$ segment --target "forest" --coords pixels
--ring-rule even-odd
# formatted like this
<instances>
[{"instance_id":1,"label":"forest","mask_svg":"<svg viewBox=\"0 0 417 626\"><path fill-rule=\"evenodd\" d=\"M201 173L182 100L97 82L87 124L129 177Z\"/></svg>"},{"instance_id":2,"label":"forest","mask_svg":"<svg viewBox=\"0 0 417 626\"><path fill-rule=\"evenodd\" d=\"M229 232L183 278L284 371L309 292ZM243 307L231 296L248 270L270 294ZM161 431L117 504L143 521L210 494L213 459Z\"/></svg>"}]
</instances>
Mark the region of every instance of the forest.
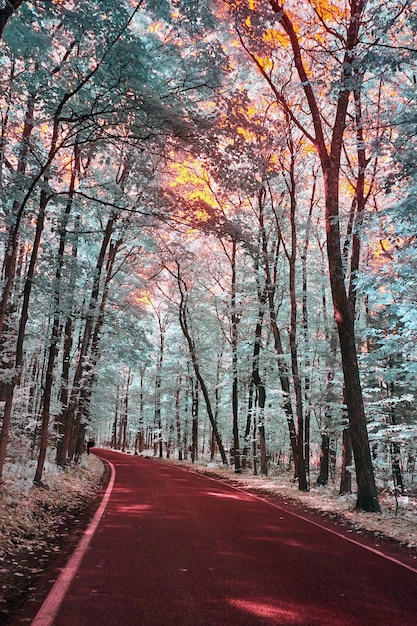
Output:
<instances>
[{"instance_id":1,"label":"forest","mask_svg":"<svg viewBox=\"0 0 417 626\"><path fill-rule=\"evenodd\" d=\"M417 256L415 201L417 96L417 3L413 0L152 0L85 0L17 0L0 3L0 242L1 246L0 371L0 478L12 463L32 464L34 484L41 484L46 462L64 468L80 459L88 439L120 450L180 460L215 462L253 473L291 472L300 490L337 480L341 494L356 492L358 510L378 512L380 489L411 493L416 486Z\"/></svg>"}]
</instances>

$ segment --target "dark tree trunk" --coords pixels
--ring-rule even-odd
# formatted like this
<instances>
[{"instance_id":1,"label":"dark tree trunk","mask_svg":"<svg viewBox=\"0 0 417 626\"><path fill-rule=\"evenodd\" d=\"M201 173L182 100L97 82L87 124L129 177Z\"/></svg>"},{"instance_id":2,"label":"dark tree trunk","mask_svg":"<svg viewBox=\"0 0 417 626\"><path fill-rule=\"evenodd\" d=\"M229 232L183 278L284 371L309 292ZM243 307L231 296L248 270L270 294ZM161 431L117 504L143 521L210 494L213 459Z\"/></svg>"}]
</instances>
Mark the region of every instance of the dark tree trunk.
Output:
<instances>
[{"instance_id":1,"label":"dark tree trunk","mask_svg":"<svg viewBox=\"0 0 417 626\"><path fill-rule=\"evenodd\" d=\"M398 442L392 441L390 444L390 453L394 486L395 492L399 491L402 495L404 492L404 485L400 462L401 448ZM390 423L393 425L397 425L398 421L395 413L395 409L392 404L389 408L389 413ZM387 392L389 397L391 398L395 392L395 385L392 381L388 386ZM388 360L389 367L392 368L394 359L391 355Z\"/></svg>"},{"instance_id":2,"label":"dark tree trunk","mask_svg":"<svg viewBox=\"0 0 417 626\"><path fill-rule=\"evenodd\" d=\"M321 437L321 445L320 464L320 468L319 475L317 478L317 484L324 486L328 484L329 478L330 452L330 437L327 433L323 433Z\"/></svg>"},{"instance_id":3,"label":"dark tree trunk","mask_svg":"<svg viewBox=\"0 0 417 626\"><path fill-rule=\"evenodd\" d=\"M142 366L140 370L140 381L139 404L139 421L138 444L138 451L143 452L145 445L145 420L144 411L145 401L144 384L145 366Z\"/></svg>"},{"instance_id":4,"label":"dark tree trunk","mask_svg":"<svg viewBox=\"0 0 417 626\"><path fill-rule=\"evenodd\" d=\"M214 419L216 424L217 424L220 402L220 384L221 366L222 352L219 353L217 358L216 377L215 404ZM215 456L216 446L216 442L214 434L213 429L211 429L210 446L210 460L213 461Z\"/></svg>"},{"instance_id":5,"label":"dark tree trunk","mask_svg":"<svg viewBox=\"0 0 417 626\"><path fill-rule=\"evenodd\" d=\"M154 410L154 417L155 431L157 432L158 436L154 443L155 449L155 454L159 454L159 458L163 458L163 439L162 426L161 403L162 370L164 355L164 347L166 327L166 317L164 320L161 316L158 311L157 316L159 328L159 352L156 366L155 381L155 390L154 401L155 405Z\"/></svg>"},{"instance_id":6,"label":"dark tree trunk","mask_svg":"<svg viewBox=\"0 0 417 626\"><path fill-rule=\"evenodd\" d=\"M54 292L54 314L50 341L49 346L48 362L45 379L42 404L41 429L41 449L45 442L43 438L44 431L48 432L50 417L50 410L54 380L55 362L58 355L58 348L62 330L60 309L62 285L61 281L64 262L64 256L67 234L67 225L72 206L75 189L76 180L79 174L80 165L78 145L76 144L74 150L74 166L71 173L71 177L69 189L69 198L61 221L59 245L57 255L57 265L55 273ZM35 478L35 483L41 482L43 470L43 460L38 465ZM48 442L48 438L46 436L46 446ZM43 450L41 456L44 460Z\"/></svg>"},{"instance_id":7,"label":"dark tree trunk","mask_svg":"<svg viewBox=\"0 0 417 626\"><path fill-rule=\"evenodd\" d=\"M16 349L14 378L8 389L9 395L6 399L5 410L1 437L0 452L0 477L1 479L5 459L7 446L10 423L10 414L12 407L15 387L19 384L23 362L23 355L24 341L28 316L29 305L39 248L44 225L45 211L48 199L45 192L41 191L39 211L36 226L34 241L28 270L23 292L23 299L20 318Z\"/></svg>"},{"instance_id":8,"label":"dark tree trunk","mask_svg":"<svg viewBox=\"0 0 417 626\"><path fill-rule=\"evenodd\" d=\"M207 412L213 431L213 435L215 439L224 465L228 465L227 459L215 418L212 409L209 393L200 369L196 351L190 332L188 325L188 319L186 297L187 292L185 283L180 276L180 269L178 265L177 280L179 288L180 294L179 317L180 325L188 346L192 364L204 398Z\"/></svg>"},{"instance_id":9,"label":"dark tree trunk","mask_svg":"<svg viewBox=\"0 0 417 626\"><path fill-rule=\"evenodd\" d=\"M18 234L20 225L20 221L23 215L22 205L18 202L14 200L11 217L13 221L8 233L3 262L2 273L3 290L0 308L0 342L3 336L4 325L9 311L13 306L9 302L16 271L16 264L19 242ZM30 94L28 100L24 124L22 134L22 140L17 168L17 172L23 175L26 171L30 137L34 127L33 119L35 107L35 94Z\"/></svg>"},{"instance_id":10,"label":"dark tree trunk","mask_svg":"<svg viewBox=\"0 0 417 626\"><path fill-rule=\"evenodd\" d=\"M307 486L310 487L310 423L312 407L310 393L311 384L308 372L311 365L309 354L310 339L309 330L308 303L308 274L307 267L308 253L310 242L310 234L313 210L315 202L316 190L316 176L313 171L313 183L305 237L303 249L301 257L302 271L302 322L304 342L306 355L304 358L304 363L306 372L304 382L304 395L306 406L305 417L304 440L304 460Z\"/></svg>"},{"instance_id":11,"label":"dark tree trunk","mask_svg":"<svg viewBox=\"0 0 417 626\"><path fill-rule=\"evenodd\" d=\"M251 434L252 426L252 422L254 407L254 391L255 391L253 379L252 377L249 384L248 395L248 401L246 421L245 429L244 434L244 444L242 456L242 469L246 469L248 466L248 461L249 455Z\"/></svg>"},{"instance_id":12,"label":"dark tree trunk","mask_svg":"<svg viewBox=\"0 0 417 626\"><path fill-rule=\"evenodd\" d=\"M255 409L254 414L256 417L255 429L257 430L259 444L260 464L260 468L261 474L268 475L268 466L265 433L265 415L266 393L265 386L260 375L259 367L262 333L262 328L267 294L265 292L258 295L261 304L255 329L255 338L252 362L252 383L255 390Z\"/></svg>"},{"instance_id":13,"label":"dark tree trunk","mask_svg":"<svg viewBox=\"0 0 417 626\"><path fill-rule=\"evenodd\" d=\"M303 490L306 483L306 477L302 454L300 449L299 440L292 407L291 394L290 376L285 358L280 331L278 325L274 299L275 287L275 280L273 280L269 262L269 255L266 232L265 230L263 208L266 193L263 188L259 194L258 199L261 236L261 245L265 278L265 286L267 294L267 299L269 311L269 318L277 359L280 383L283 394L283 406L289 431L291 449L294 462L295 477L298 478L299 487ZM278 232L279 242L281 242L279 219L275 214L277 234ZM276 256L278 253L278 247L277 245Z\"/></svg>"},{"instance_id":14,"label":"dark tree trunk","mask_svg":"<svg viewBox=\"0 0 417 626\"><path fill-rule=\"evenodd\" d=\"M182 379L180 375L178 375L177 382L175 397L175 417L177 438L178 458L181 462L183 460L182 437L181 431L180 408L180 392Z\"/></svg>"},{"instance_id":15,"label":"dark tree trunk","mask_svg":"<svg viewBox=\"0 0 417 626\"><path fill-rule=\"evenodd\" d=\"M297 247L296 208L296 187L294 171L295 165L294 148L290 128L288 132L289 137L288 141L291 157L291 163L289 175L290 209L291 248L287 255L289 266L290 317L290 325L289 334L291 361L292 379L294 391L297 422L297 440L299 489L302 491L308 491L305 460L304 456L305 450L304 441L305 429L301 379L299 371L297 340L297 314L296 273Z\"/></svg>"},{"instance_id":16,"label":"dark tree trunk","mask_svg":"<svg viewBox=\"0 0 417 626\"><path fill-rule=\"evenodd\" d=\"M237 354L238 340L238 334L239 314L236 308L236 240L232 239L232 249L231 266L232 270L231 293L231 334L232 356L232 375L233 379L232 386L232 413L233 417L232 421L234 460L234 466L236 474L241 472L241 456L239 436L238 411L238 358Z\"/></svg>"},{"instance_id":17,"label":"dark tree trunk","mask_svg":"<svg viewBox=\"0 0 417 626\"><path fill-rule=\"evenodd\" d=\"M101 278L106 259L106 255L110 242L116 220L116 216L112 216L108 219L104 234L100 251L97 259L89 305L83 332L79 347L73 380L71 393L69 398L68 405L60 419L65 423L65 429L62 441L61 464L65 465L67 461L67 456L70 446L75 417L77 410L77 406L81 401L83 388L88 382L87 372L92 369L92 364L87 365L89 352L94 340L98 343L99 335L99 330L101 326L103 310L105 302L105 294L101 299L101 303L99 306L99 318L97 327L97 308L99 301ZM108 280L110 280L109 269L108 270L104 290L108 285ZM93 359L96 358L93 349ZM111 262L114 263L114 257Z\"/></svg>"},{"instance_id":18,"label":"dark tree trunk","mask_svg":"<svg viewBox=\"0 0 417 626\"><path fill-rule=\"evenodd\" d=\"M191 386L192 405L191 409L192 421L191 437L192 435L191 444L191 459L193 463L198 460L198 432L199 410L199 393L198 380L192 377L190 380Z\"/></svg>"},{"instance_id":19,"label":"dark tree trunk","mask_svg":"<svg viewBox=\"0 0 417 626\"><path fill-rule=\"evenodd\" d=\"M70 363L73 340L73 325L71 316L67 316L64 332L64 340L62 360L61 388L60 393L61 412L56 422L56 428L58 437L56 459L56 464L62 467L65 465L67 454L67 448L65 445L66 440L65 435L69 428L68 421L68 408L69 390L70 368Z\"/></svg>"},{"instance_id":20,"label":"dark tree trunk","mask_svg":"<svg viewBox=\"0 0 417 626\"><path fill-rule=\"evenodd\" d=\"M0 9L0 39L2 38L3 32L7 22L13 14L20 6L24 0L8 0L5 4L4 8Z\"/></svg>"},{"instance_id":21,"label":"dark tree trunk","mask_svg":"<svg viewBox=\"0 0 417 626\"><path fill-rule=\"evenodd\" d=\"M342 435L342 457L341 478L340 485L339 494L342 495L348 494L352 492L352 475L350 469L352 462L352 446L350 437L349 428L344 428Z\"/></svg>"}]
</instances>

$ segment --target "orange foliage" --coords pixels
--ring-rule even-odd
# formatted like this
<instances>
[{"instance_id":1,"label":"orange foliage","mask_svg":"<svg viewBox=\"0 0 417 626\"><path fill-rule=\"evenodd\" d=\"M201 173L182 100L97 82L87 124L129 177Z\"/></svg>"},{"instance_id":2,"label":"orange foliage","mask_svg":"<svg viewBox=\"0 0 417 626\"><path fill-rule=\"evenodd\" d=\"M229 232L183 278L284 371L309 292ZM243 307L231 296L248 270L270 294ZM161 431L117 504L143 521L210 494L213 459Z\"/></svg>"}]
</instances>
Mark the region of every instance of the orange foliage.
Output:
<instances>
[{"instance_id":1,"label":"orange foliage","mask_svg":"<svg viewBox=\"0 0 417 626\"><path fill-rule=\"evenodd\" d=\"M133 304L140 306L142 308L149 308L153 306L153 295L150 291L146 289L140 290L131 290L129 298Z\"/></svg>"},{"instance_id":2,"label":"orange foliage","mask_svg":"<svg viewBox=\"0 0 417 626\"><path fill-rule=\"evenodd\" d=\"M264 33L263 38L264 42L274 47L274 48L280 46L287 47L289 43L287 36L283 33L275 29L269 29Z\"/></svg>"},{"instance_id":3,"label":"orange foliage","mask_svg":"<svg viewBox=\"0 0 417 626\"><path fill-rule=\"evenodd\" d=\"M317 13L323 21L335 21L340 22L344 18L348 16L349 8L346 2L344 7L342 2L331 2L328 0L310 0L311 4L315 9Z\"/></svg>"},{"instance_id":4,"label":"orange foliage","mask_svg":"<svg viewBox=\"0 0 417 626\"><path fill-rule=\"evenodd\" d=\"M266 72L273 67L273 63L270 57L258 57L257 55L256 59L263 71Z\"/></svg>"},{"instance_id":5,"label":"orange foliage","mask_svg":"<svg viewBox=\"0 0 417 626\"><path fill-rule=\"evenodd\" d=\"M244 137L245 141L249 143L252 142L256 141L257 138L255 133L254 132L249 130L242 127L237 127L237 132Z\"/></svg>"},{"instance_id":6,"label":"orange foliage","mask_svg":"<svg viewBox=\"0 0 417 626\"><path fill-rule=\"evenodd\" d=\"M210 206L217 206L217 202L213 191L210 184L210 177L203 164L195 159L193 160L185 161L181 163L177 162L171 164L171 169L176 173L176 177L171 181L170 186L176 188L182 186L181 193L184 198L190 200L202 200ZM208 215L203 211L197 211L196 217L203 221L207 221Z\"/></svg>"}]
</instances>

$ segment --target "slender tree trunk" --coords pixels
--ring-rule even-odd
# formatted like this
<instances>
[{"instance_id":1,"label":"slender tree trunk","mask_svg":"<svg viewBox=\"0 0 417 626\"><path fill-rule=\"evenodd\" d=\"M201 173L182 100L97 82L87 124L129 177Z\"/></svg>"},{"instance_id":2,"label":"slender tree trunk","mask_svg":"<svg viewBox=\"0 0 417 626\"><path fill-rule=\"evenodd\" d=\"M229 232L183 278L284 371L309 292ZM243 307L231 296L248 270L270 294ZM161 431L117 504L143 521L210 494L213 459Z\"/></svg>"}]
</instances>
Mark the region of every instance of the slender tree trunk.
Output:
<instances>
[{"instance_id":1,"label":"slender tree trunk","mask_svg":"<svg viewBox=\"0 0 417 626\"><path fill-rule=\"evenodd\" d=\"M336 209L331 192L337 195L338 185L333 176L328 176L328 182L327 239L328 255L331 286L336 320L341 351L343 371L345 384L345 396L348 412L352 445L355 462L358 492L356 508L376 512L380 511L370 451L357 356L354 326L354 313L346 295L344 279L342 258L340 252L340 235Z\"/></svg>"},{"instance_id":2,"label":"slender tree trunk","mask_svg":"<svg viewBox=\"0 0 417 626\"><path fill-rule=\"evenodd\" d=\"M295 163L294 148L291 135L291 130L289 129L289 138L288 143L291 155L289 176L290 212L291 250L287 255L289 266L290 319L290 325L289 334L291 361L292 378L294 391L297 422L297 436L299 489L303 491L308 491L305 462L304 431L305 427L301 379L299 371L297 340L297 307L296 280L297 239L296 216L296 186L294 173L295 167Z\"/></svg>"},{"instance_id":3,"label":"slender tree trunk","mask_svg":"<svg viewBox=\"0 0 417 626\"><path fill-rule=\"evenodd\" d=\"M119 418L120 393L120 385L118 385L117 390L116 399L115 410L112 429L112 440L111 445L112 449L118 449L117 446L117 437Z\"/></svg>"},{"instance_id":4,"label":"slender tree trunk","mask_svg":"<svg viewBox=\"0 0 417 626\"><path fill-rule=\"evenodd\" d=\"M192 402L191 413L192 417L191 442L191 459L193 463L198 460L198 432L199 410L199 391L198 380L191 377L190 382Z\"/></svg>"},{"instance_id":5,"label":"slender tree trunk","mask_svg":"<svg viewBox=\"0 0 417 626\"><path fill-rule=\"evenodd\" d=\"M283 394L283 406L287 421L290 438L290 442L294 463L295 474L298 480L301 489L306 483L305 472L305 468L300 450L297 430L294 418L291 396L291 389L289 373L284 353L280 331L278 325L274 299L275 289L275 280L273 280L269 262L269 256L266 232L264 222L264 205L266 190L262 189L259 194L258 198L262 253L268 304L270 325L272 333L277 359L280 383ZM277 214L275 214L276 227L279 239L279 243L282 242L281 231ZM275 253L278 254L279 245Z\"/></svg>"},{"instance_id":6,"label":"slender tree trunk","mask_svg":"<svg viewBox=\"0 0 417 626\"><path fill-rule=\"evenodd\" d=\"M60 415L56 421L56 426L58 439L57 443L56 464L62 467L66 464L67 448L65 448L65 434L68 429L68 409L70 370L71 353L73 342L73 323L70 314L66 320L64 331L64 339L62 361L61 386L60 393L60 403L62 408Z\"/></svg>"},{"instance_id":7,"label":"slender tree trunk","mask_svg":"<svg viewBox=\"0 0 417 626\"><path fill-rule=\"evenodd\" d=\"M352 464L352 446L350 437L349 428L344 428L342 434L342 461L341 476L339 494L342 495L348 494L352 492L352 476L350 468Z\"/></svg>"},{"instance_id":8,"label":"slender tree trunk","mask_svg":"<svg viewBox=\"0 0 417 626\"><path fill-rule=\"evenodd\" d=\"M57 265L55 273L54 294L54 314L49 349L48 362L45 379L43 396L41 421L42 425L41 434L41 446L40 459L35 478L36 483L41 482L44 460L44 455L47 452L42 450L42 446L48 444L48 439L44 440L43 432L48 432L50 417L50 410L54 380L55 363L58 355L58 348L62 330L60 308L61 302L62 282L61 282L67 233L67 225L72 206L75 189L76 180L79 175L80 167L80 163L78 145L76 144L74 150L74 166L71 173L71 177L69 189L69 196L61 222L59 243L57 257L56 261Z\"/></svg>"},{"instance_id":9,"label":"slender tree trunk","mask_svg":"<svg viewBox=\"0 0 417 626\"><path fill-rule=\"evenodd\" d=\"M319 475L317 479L317 484L324 486L328 484L329 478L330 447L330 437L328 433L322 433L321 438L320 468Z\"/></svg>"},{"instance_id":10,"label":"slender tree trunk","mask_svg":"<svg viewBox=\"0 0 417 626\"><path fill-rule=\"evenodd\" d=\"M215 403L214 420L217 425L218 421L218 417L220 404L220 378L221 372L222 350L218 355L217 359L216 370L216 380L215 399ZM210 460L213 461L215 456L215 451L216 443L214 434L211 428L210 445Z\"/></svg>"},{"instance_id":11,"label":"slender tree trunk","mask_svg":"<svg viewBox=\"0 0 417 626\"><path fill-rule=\"evenodd\" d=\"M204 398L207 412L213 431L214 436L224 465L228 465L227 459L214 416L208 391L206 384L200 370L198 359L193 340L192 340L188 325L188 319L186 297L187 292L185 283L180 276L180 269L178 265L178 271L177 278L180 294L179 317L180 325L188 346L193 367Z\"/></svg>"},{"instance_id":12,"label":"slender tree trunk","mask_svg":"<svg viewBox=\"0 0 417 626\"><path fill-rule=\"evenodd\" d=\"M258 293L258 297L260 301L260 307L255 329L255 338L252 361L252 383L255 390L255 406L254 414L256 417L256 426L259 444L260 464L260 468L261 474L268 475L268 467L265 434L265 419L266 389L259 372L262 330L267 294L265 290L264 293Z\"/></svg>"},{"instance_id":13,"label":"slender tree trunk","mask_svg":"<svg viewBox=\"0 0 417 626\"><path fill-rule=\"evenodd\" d=\"M0 436L0 481L2 476L7 452L13 405L14 391L17 382L18 370L23 363L18 364L17 355L11 355L9 349L4 350L9 338L5 337L12 332L12 324L7 324L7 319L11 320L11 316L14 305L9 302L16 271L16 265L18 246L18 238L16 226L12 224L8 236L2 270L3 293L0 303L0 347L3 354L2 359L2 365L7 369L14 369L10 382L0 383L0 399L5 402ZM17 173L24 174L26 170L29 139L34 126L33 121L35 102L35 96L30 94L28 100L22 135L22 140L17 169ZM0 11L0 38L6 21L13 11L13 3L8 8ZM12 211L13 215L18 214L21 205L15 200Z\"/></svg>"},{"instance_id":14,"label":"slender tree trunk","mask_svg":"<svg viewBox=\"0 0 417 626\"><path fill-rule=\"evenodd\" d=\"M71 356L73 341L73 322L71 313L74 301L74 296L76 281L75 272L73 269L70 276L69 287L70 299L68 303L69 312L66 318L64 330L64 334L60 388L59 399L61 407L60 415L56 419L57 442L56 461L57 465L64 467L67 458L68 446L68 439L66 439L65 434L69 428L68 420L69 422L68 407L69 399ZM73 268L78 255L78 247L79 215L75 223L75 227L76 239L72 246L72 262Z\"/></svg>"},{"instance_id":15,"label":"slender tree trunk","mask_svg":"<svg viewBox=\"0 0 417 626\"><path fill-rule=\"evenodd\" d=\"M164 345L167 319L162 317L158 311L157 319L158 317L159 331L159 351L157 359L155 379L155 397L154 420L156 432L158 433L158 438L155 442L155 449L158 449L159 453L159 458L163 458L163 443L162 428L161 405L162 370L164 355Z\"/></svg>"},{"instance_id":16,"label":"slender tree trunk","mask_svg":"<svg viewBox=\"0 0 417 626\"><path fill-rule=\"evenodd\" d=\"M189 449L188 445L189 425L189 421L188 417L189 413L189 390L187 384L185 387L185 392L186 396L184 400L184 415L183 436L182 440L183 442L184 460L187 461L188 459L188 455ZM190 374L191 368L188 363L188 375Z\"/></svg>"},{"instance_id":17,"label":"slender tree trunk","mask_svg":"<svg viewBox=\"0 0 417 626\"><path fill-rule=\"evenodd\" d=\"M310 242L310 234L313 210L315 202L316 190L316 175L313 171L313 183L308 216L306 227L305 239L301 256L302 272L302 321L304 345L304 367L306 372L304 382L304 397L306 405L305 417L304 442L304 458L307 486L310 487L310 421L312 408L311 397L310 398L311 384L310 377L308 372L311 366L310 357L310 340L309 327L308 304L308 274L307 267L308 253Z\"/></svg>"},{"instance_id":18,"label":"slender tree trunk","mask_svg":"<svg viewBox=\"0 0 417 626\"><path fill-rule=\"evenodd\" d=\"M178 374L177 381L175 397L175 417L177 438L178 456L178 460L183 461L182 437L181 432L180 407L180 392L182 379L180 374Z\"/></svg>"},{"instance_id":19,"label":"slender tree trunk","mask_svg":"<svg viewBox=\"0 0 417 626\"><path fill-rule=\"evenodd\" d=\"M234 468L236 473L241 473L241 456L239 436L238 412L238 357L237 353L238 343L238 334L239 314L236 307L236 251L237 245L235 239L232 239L232 245L231 268L232 272L231 291L231 335L232 357L232 412L233 418L232 422L233 440L233 450Z\"/></svg>"},{"instance_id":20,"label":"slender tree trunk","mask_svg":"<svg viewBox=\"0 0 417 626\"><path fill-rule=\"evenodd\" d=\"M127 373L125 391L123 401L123 426L122 447L122 451L125 452L128 446L127 436L128 424L129 397L129 393L131 382L132 382L131 377L131 370L129 366Z\"/></svg>"},{"instance_id":21,"label":"slender tree trunk","mask_svg":"<svg viewBox=\"0 0 417 626\"><path fill-rule=\"evenodd\" d=\"M145 417L144 413L145 397L144 385L145 367L147 366L141 366L140 371L140 381L139 404L139 433L138 431L139 443L138 450L140 453L144 451L145 445Z\"/></svg>"},{"instance_id":22,"label":"slender tree trunk","mask_svg":"<svg viewBox=\"0 0 417 626\"><path fill-rule=\"evenodd\" d=\"M253 418L254 408L254 384L252 376L249 383L248 394L248 401L246 421L245 429L244 434L244 445L242 457L242 469L246 469L248 466L248 461L250 446L251 435Z\"/></svg>"}]
</instances>

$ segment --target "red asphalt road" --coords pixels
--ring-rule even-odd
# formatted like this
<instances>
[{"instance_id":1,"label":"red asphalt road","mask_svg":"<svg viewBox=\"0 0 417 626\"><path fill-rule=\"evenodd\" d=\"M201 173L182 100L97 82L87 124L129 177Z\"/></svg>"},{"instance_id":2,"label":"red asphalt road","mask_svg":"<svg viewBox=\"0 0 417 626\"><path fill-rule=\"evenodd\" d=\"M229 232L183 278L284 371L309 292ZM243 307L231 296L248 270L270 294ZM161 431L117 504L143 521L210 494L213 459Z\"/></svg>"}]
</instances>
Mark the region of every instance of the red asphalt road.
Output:
<instances>
[{"instance_id":1,"label":"red asphalt road","mask_svg":"<svg viewBox=\"0 0 417 626\"><path fill-rule=\"evenodd\" d=\"M202 475L150 459L97 450L98 457L111 461L116 470L115 483L103 516L53 623L57 626L213 626L218 625L239 626L303 624L308 625L375 625L393 626L417 625L417 573L295 515L282 503L273 504Z\"/></svg>"}]
</instances>

